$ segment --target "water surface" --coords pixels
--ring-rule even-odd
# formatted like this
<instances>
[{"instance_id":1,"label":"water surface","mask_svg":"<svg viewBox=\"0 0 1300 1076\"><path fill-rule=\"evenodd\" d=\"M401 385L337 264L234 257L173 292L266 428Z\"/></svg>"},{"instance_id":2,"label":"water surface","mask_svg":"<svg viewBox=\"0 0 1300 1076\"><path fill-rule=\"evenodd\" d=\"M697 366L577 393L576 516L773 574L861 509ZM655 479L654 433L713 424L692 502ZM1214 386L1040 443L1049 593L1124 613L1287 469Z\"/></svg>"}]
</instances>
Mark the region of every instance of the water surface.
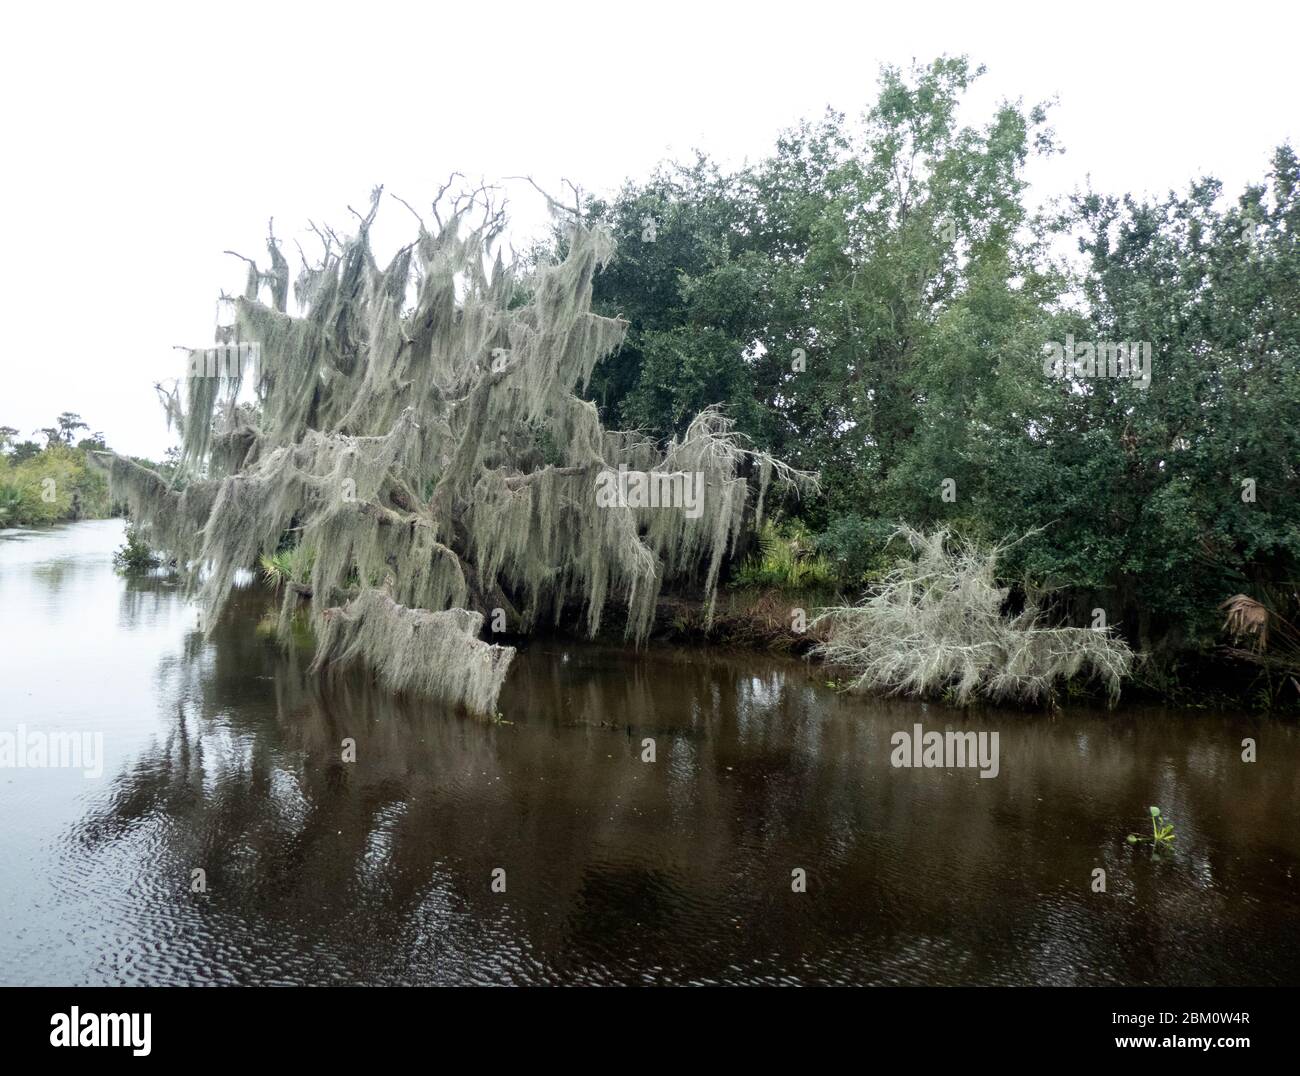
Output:
<instances>
[{"instance_id":1,"label":"water surface","mask_svg":"<svg viewBox=\"0 0 1300 1076\"><path fill-rule=\"evenodd\" d=\"M209 643L201 640L194 609L167 578L123 579L111 570L122 523L102 520L38 532L0 532L0 728L103 733L103 776L72 769L0 769L0 982L7 984L417 983L1294 984L1300 971L1300 740L1293 723L1251 716L1138 709L1026 715L841 698L816 668L763 656L652 648L641 654L544 638L517 656L494 723L376 691L361 674L322 683L253 629L268 600L259 587L242 594ZM890 736L919 722L926 728L999 732L1000 773L892 768ZM1125 844L1124 834L1145 825L1148 804L1159 804L1177 828L1176 846L1164 855ZM1257 741L1258 762L1240 760L1244 737ZM192 870L206 872L207 893L191 892ZM806 871L807 892L791 892L794 869ZM495 869L505 870L506 892L492 892ZM344 740L356 741L356 762L343 762ZM1106 892L1093 892L1095 869L1105 870ZM654 740L656 761L642 762L644 740Z\"/></svg>"}]
</instances>

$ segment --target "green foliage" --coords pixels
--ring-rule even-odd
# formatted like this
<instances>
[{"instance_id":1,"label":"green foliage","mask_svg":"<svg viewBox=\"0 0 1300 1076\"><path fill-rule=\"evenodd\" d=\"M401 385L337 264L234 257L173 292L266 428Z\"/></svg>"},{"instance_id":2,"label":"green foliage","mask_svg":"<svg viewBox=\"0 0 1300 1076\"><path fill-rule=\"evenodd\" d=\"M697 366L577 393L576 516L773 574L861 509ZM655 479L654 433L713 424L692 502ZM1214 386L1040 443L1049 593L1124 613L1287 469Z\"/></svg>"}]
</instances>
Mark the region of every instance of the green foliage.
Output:
<instances>
[{"instance_id":1,"label":"green foliage","mask_svg":"<svg viewBox=\"0 0 1300 1076\"><path fill-rule=\"evenodd\" d=\"M691 165L664 165L642 186L629 183L611 203L593 199L586 209L592 218L606 224L618 245L612 262L593 280L593 310L626 319L630 325L618 354L598 364L588 392L608 421L619 421L660 437L683 433L697 412L721 402L743 433L757 434L763 413L752 390L746 348L754 342L752 323L760 272L767 261L746 238L745 218L751 205L742 178L725 176L702 155Z\"/></svg>"},{"instance_id":2,"label":"green foliage","mask_svg":"<svg viewBox=\"0 0 1300 1076\"><path fill-rule=\"evenodd\" d=\"M295 545L279 549L273 554L260 556L260 563L264 581L268 587L278 590L289 583L305 584L309 581L316 559L315 549L307 546Z\"/></svg>"},{"instance_id":3,"label":"green foliage","mask_svg":"<svg viewBox=\"0 0 1300 1076\"><path fill-rule=\"evenodd\" d=\"M753 588L772 588L790 591L809 591L830 589L835 581L835 570L828 558L815 552L814 538L806 527L796 521L779 526L767 520L758 537L759 551L745 560L736 572L733 582L735 586Z\"/></svg>"},{"instance_id":4,"label":"green foliage","mask_svg":"<svg viewBox=\"0 0 1300 1076\"><path fill-rule=\"evenodd\" d=\"M0 489L0 527L12 527L18 525L24 518L28 510L22 488L16 485L8 484L1 484Z\"/></svg>"},{"instance_id":5,"label":"green foliage","mask_svg":"<svg viewBox=\"0 0 1300 1076\"><path fill-rule=\"evenodd\" d=\"M13 464L18 464L31 459L40 454L42 448L36 441L24 440L13 444L8 456L9 462Z\"/></svg>"},{"instance_id":6,"label":"green foliage","mask_svg":"<svg viewBox=\"0 0 1300 1076\"><path fill-rule=\"evenodd\" d=\"M28 455L15 451L0 455L0 526L41 525L85 518L102 518L109 515L111 506L105 477L89 465L86 449L69 446L56 438L47 449Z\"/></svg>"},{"instance_id":7,"label":"green foliage","mask_svg":"<svg viewBox=\"0 0 1300 1076\"><path fill-rule=\"evenodd\" d=\"M626 344L598 365L591 390L602 409L649 430L672 432L702 403L722 401L760 446L822 476L822 497L784 507L808 526L843 586L862 587L888 570L882 543L901 521L921 529L947 527L985 544L1028 532L1031 537L1007 551L1006 572L1052 592L1053 612L1082 623L1096 610L1149 657L1141 675L1162 692L1174 689L1182 656L1210 650L1223 640L1217 606L1231 594L1283 593L1278 615L1300 623L1300 242L1300 164L1289 145L1275 151L1265 180L1230 200L1212 178L1155 202L1083 191L1054 213L1035 218L1026 210L1024 170L1030 157L1056 151L1044 108L1005 104L966 124L958 110L980 71L961 58L944 58L907 72L884 70L875 102L857 122L835 112L783 133L767 157L730 174L705 159L662 167L649 179L589 208L619 234L619 253L595 283L595 305L631 321ZM1151 343L1153 376L1147 388L1119 378L1049 378L1043 370L1044 346L1071 334L1078 341ZM1084 258L1067 267L1052 253L1072 238ZM1254 480L1255 500L1242 499L1246 479Z\"/></svg>"},{"instance_id":8,"label":"green foliage","mask_svg":"<svg viewBox=\"0 0 1300 1076\"><path fill-rule=\"evenodd\" d=\"M163 560L150 548L137 524L128 522L125 533L126 543L113 554L113 562L116 569L123 573L137 573L159 567Z\"/></svg>"},{"instance_id":9,"label":"green foliage","mask_svg":"<svg viewBox=\"0 0 1300 1076\"><path fill-rule=\"evenodd\" d=\"M804 510L813 527L872 502L881 518L928 524L944 516L936 494L940 478L977 475L980 462L964 452L973 418L984 395L1009 402L1026 393L1005 382L1016 355L1027 359L1018 376L1038 380L1043 317L1036 308L1047 289L1013 236L1025 220L1020 172L1029 154L1051 149L1042 111L1003 106L980 128L960 125L955 117L962 96L979 73L961 58L940 60L909 75L886 69L877 103L858 123L834 112L783 134L771 156L728 176L702 157L690 166L665 166L643 186L628 185L614 202L590 207L623 241L612 265L595 280L595 304L632 321L625 347L598 366L592 392L602 406L651 431L676 430L699 403L724 402L743 430L802 467L822 472L827 497ZM642 237L646 219L656 222L652 241ZM1007 361L989 363L995 349L1007 352Z\"/></svg>"},{"instance_id":10,"label":"green foliage","mask_svg":"<svg viewBox=\"0 0 1300 1076\"><path fill-rule=\"evenodd\" d=\"M895 530L893 525L877 517L869 517L850 512L832 516L821 533L815 536L816 548L829 564L839 585L850 590L857 591L881 577L893 563L893 557L886 552L886 547Z\"/></svg>"},{"instance_id":11,"label":"green foliage","mask_svg":"<svg viewBox=\"0 0 1300 1076\"><path fill-rule=\"evenodd\" d=\"M1267 589L1300 576L1300 339L1299 189L1295 154L1286 146L1275 154L1268 185L1248 188L1234 206L1221 204L1219 184L1208 179L1154 204L1088 194L1077 197L1061 225L1075 231L1088 261L1079 284L1089 303L1086 319L1060 317L1059 328L1084 339L1151 341L1153 374L1149 389L1107 378L1056 387L1035 409L1041 436L1008 443L995 454L984 510L996 528L1021 528L1030 515L1057 523L1019 552L1029 573L1099 595L1111 618L1147 650L1173 646L1209 647L1220 637L1219 603L1238 591L1260 597ZM1245 479L1254 480L1254 500L1242 496Z\"/></svg>"},{"instance_id":12,"label":"green foliage","mask_svg":"<svg viewBox=\"0 0 1300 1076\"><path fill-rule=\"evenodd\" d=\"M1149 842L1158 847L1172 842L1175 838L1173 826L1166 823L1158 806L1150 806L1149 811L1152 824L1152 837L1145 837L1130 833L1127 838L1128 843L1132 844Z\"/></svg>"}]
</instances>

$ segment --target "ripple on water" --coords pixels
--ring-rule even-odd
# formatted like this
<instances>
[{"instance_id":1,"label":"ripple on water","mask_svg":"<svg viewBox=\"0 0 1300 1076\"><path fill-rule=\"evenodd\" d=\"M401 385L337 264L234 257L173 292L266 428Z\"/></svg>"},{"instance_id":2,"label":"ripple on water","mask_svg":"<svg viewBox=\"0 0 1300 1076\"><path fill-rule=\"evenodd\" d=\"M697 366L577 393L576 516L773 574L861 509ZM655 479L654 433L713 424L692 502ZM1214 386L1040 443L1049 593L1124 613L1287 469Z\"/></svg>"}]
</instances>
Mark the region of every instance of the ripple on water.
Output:
<instances>
[{"instance_id":1,"label":"ripple on water","mask_svg":"<svg viewBox=\"0 0 1300 1076\"><path fill-rule=\"evenodd\" d=\"M798 662L659 648L640 653L539 639L520 652L500 701L509 724L494 724L376 692L361 675L320 682L252 630L268 597L246 590L206 643L179 591L164 580L122 581L108 562L121 533L118 522L0 541L0 652L17 656L30 679L0 681L0 711L33 720L55 717L105 732L108 771L97 782L31 773L0 782L0 807L14 823L0 834L0 963L6 982L127 983L509 983L1285 983L1300 965L1300 899L1297 888L1300 734L1283 724L1227 714L1071 711L1055 717L840 699ZM890 767L890 735L919 723L1000 732L1000 776ZM1160 856L1123 842L1157 802L1178 828L1178 847ZM1239 740L1248 733L1270 744L1251 767L1239 763ZM356 762L341 761L343 739L356 740ZM807 892L792 892L793 870L806 871ZM192 892L193 870L205 870L206 892ZM1096 868L1106 870L1106 893L1091 889ZM644 740L654 740L656 762L641 762ZM505 869L506 892L493 891L494 870Z\"/></svg>"}]
</instances>

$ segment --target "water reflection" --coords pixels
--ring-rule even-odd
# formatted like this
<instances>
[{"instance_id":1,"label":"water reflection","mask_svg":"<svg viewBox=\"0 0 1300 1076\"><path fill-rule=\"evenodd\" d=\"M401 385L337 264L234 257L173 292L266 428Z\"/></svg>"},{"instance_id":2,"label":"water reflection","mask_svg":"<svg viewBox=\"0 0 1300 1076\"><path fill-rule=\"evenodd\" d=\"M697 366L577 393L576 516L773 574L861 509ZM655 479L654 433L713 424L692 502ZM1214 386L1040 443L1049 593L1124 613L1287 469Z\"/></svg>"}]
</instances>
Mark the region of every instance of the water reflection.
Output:
<instances>
[{"instance_id":1,"label":"water reflection","mask_svg":"<svg viewBox=\"0 0 1300 1076\"><path fill-rule=\"evenodd\" d=\"M803 664L695 651L655 650L635 657L613 649L541 639L521 651L500 702L506 721L496 724L376 691L364 676L308 677L303 655L282 653L253 630L267 597L249 589L205 645L175 587L159 578L114 585L115 624L152 646L151 697L132 701L141 738L102 787L76 798L16 886L19 940L0 941L5 982L566 982L1159 983L1291 982L1300 966L1300 899L1295 888L1298 737L1293 727L1256 719L1157 712L959 715L922 705L841 700ZM916 723L1000 731L1002 775L890 768L889 736ZM1178 846L1165 856L1126 846L1122 835L1143 823L1147 803L1159 803L1178 828ZM100 591L102 567L68 571L57 589L66 604ZM84 637L63 620L72 653L91 648L95 617L84 617ZM1259 763L1240 763L1240 738L1259 739ZM807 870L808 892L791 892L791 869ZM190 892L192 869L206 871L207 893ZM506 870L507 892L491 891L492 869ZM27 590L50 585L29 561ZM1090 889L1096 867L1107 870L1107 893ZM44 807L62 791L29 792ZM341 759L347 739L356 742L356 762ZM656 762L642 762L646 739L654 740ZM17 570L0 560L0 589ZM104 704L120 724L123 700Z\"/></svg>"}]
</instances>

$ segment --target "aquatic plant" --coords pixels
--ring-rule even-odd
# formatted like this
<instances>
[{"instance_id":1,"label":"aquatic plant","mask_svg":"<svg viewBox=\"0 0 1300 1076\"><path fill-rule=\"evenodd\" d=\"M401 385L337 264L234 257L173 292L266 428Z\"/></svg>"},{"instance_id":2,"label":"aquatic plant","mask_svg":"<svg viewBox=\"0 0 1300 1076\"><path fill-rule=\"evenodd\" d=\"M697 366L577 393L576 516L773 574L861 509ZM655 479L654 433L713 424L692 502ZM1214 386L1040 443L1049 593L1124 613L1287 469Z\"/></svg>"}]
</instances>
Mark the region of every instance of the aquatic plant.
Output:
<instances>
[{"instance_id":1,"label":"aquatic plant","mask_svg":"<svg viewBox=\"0 0 1300 1076\"><path fill-rule=\"evenodd\" d=\"M959 706L979 696L994 700L1035 701L1052 697L1058 682L1086 674L1102 680L1113 703L1118 698L1121 682L1130 672L1134 656L1127 644L1109 629L1047 626L1041 607L1030 593L1020 613L1004 614L1010 589L997 585L997 560L1007 545L985 550L942 529L928 535L904 526L896 533L910 548L859 605L820 609L811 626L825 626L826 638L813 651L831 664L851 671L850 689L946 697Z\"/></svg>"},{"instance_id":2,"label":"aquatic plant","mask_svg":"<svg viewBox=\"0 0 1300 1076\"><path fill-rule=\"evenodd\" d=\"M1128 843L1132 844L1150 842L1157 846L1172 842L1175 838L1173 826L1165 823L1158 806L1150 806L1149 810L1152 823L1152 837L1139 836L1130 832L1127 838Z\"/></svg>"},{"instance_id":3,"label":"aquatic plant","mask_svg":"<svg viewBox=\"0 0 1300 1076\"><path fill-rule=\"evenodd\" d=\"M261 349L256 371L195 375L162 395L169 419L181 429L183 489L121 456L108 457L112 486L151 527L151 538L187 565L208 625L215 625L239 573L278 549L287 530L316 554L307 582L283 587L281 623L287 633L293 607L306 601L319 642L315 666L362 660L393 689L419 691L490 713L514 651L478 640L484 614L502 613L511 631L522 632L579 604L594 636L608 601L627 606L626 635L638 643L647 636L665 577L699 581L712 613L720 571L748 520L760 521L769 485L810 488L816 480L753 448L717 408L708 408L667 445L602 426L595 405L579 397L598 361L619 346L628 323L590 312L593 277L615 250L610 232L551 202L566 231L566 256L557 264L505 263L495 245L506 223L484 188L455 198L444 222L442 193L433 205L433 226L417 213L418 235L382 269L373 258L369 233L382 199L377 188L352 237L318 229L323 252L313 263L305 257L292 290L299 313L289 313L289 267L273 235L268 235L269 269L247 258L248 280L221 343L252 341ZM597 507L598 480L620 469L695 475L703 497L700 513L619 504ZM246 380L255 403L238 402Z\"/></svg>"}]
</instances>

